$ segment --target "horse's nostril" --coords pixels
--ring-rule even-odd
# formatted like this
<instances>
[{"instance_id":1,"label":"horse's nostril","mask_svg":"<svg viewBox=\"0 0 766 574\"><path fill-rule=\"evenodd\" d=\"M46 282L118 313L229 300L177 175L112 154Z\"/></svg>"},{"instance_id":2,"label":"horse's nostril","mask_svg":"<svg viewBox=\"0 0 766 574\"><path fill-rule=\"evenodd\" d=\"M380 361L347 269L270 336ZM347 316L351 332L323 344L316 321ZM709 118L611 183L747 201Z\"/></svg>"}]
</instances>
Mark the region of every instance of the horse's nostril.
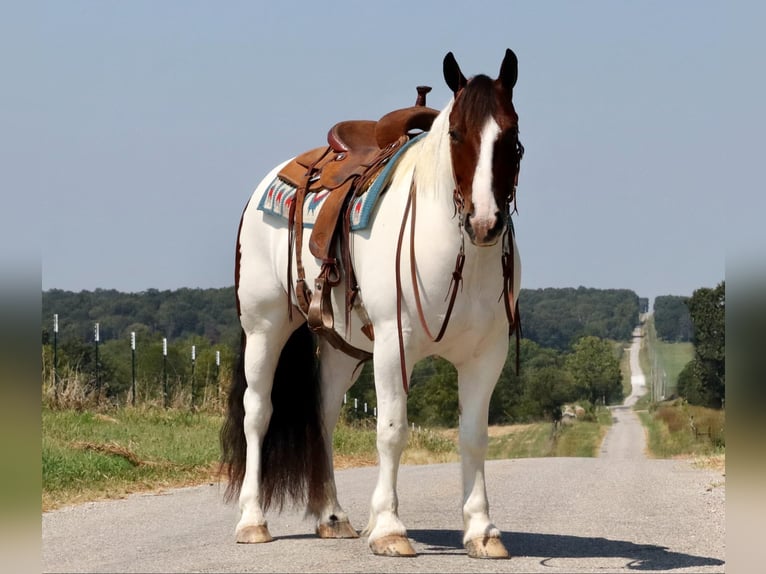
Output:
<instances>
[{"instance_id":1,"label":"horse's nostril","mask_svg":"<svg viewBox=\"0 0 766 574\"><path fill-rule=\"evenodd\" d=\"M497 211L495 214L496 219L495 223L491 229L490 232L493 236L499 233L503 230L504 224L504 219L501 212Z\"/></svg>"}]
</instances>

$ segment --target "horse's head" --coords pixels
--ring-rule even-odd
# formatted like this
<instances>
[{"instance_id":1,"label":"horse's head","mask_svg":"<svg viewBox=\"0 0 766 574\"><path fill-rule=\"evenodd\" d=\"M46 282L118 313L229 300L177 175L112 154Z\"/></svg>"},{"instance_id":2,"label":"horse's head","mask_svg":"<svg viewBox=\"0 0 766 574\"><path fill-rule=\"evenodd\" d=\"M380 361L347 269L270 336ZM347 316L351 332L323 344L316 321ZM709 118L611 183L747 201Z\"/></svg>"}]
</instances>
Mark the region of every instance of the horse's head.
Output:
<instances>
[{"instance_id":1,"label":"horse's head","mask_svg":"<svg viewBox=\"0 0 766 574\"><path fill-rule=\"evenodd\" d=\"M478 75L467 81L451 52L446 55L443 64L445 81L454 93L454 101L449 117L450 152L456 186L455 201L464 216L465 229L471 241L478 246L494 245L498 240L507 223L523 148L518 140L518 118L512 101L513 89L517 79L517 58L509 48L506 52L497 80L493 80L485 75Z\"/></svg>"}]
</instances>

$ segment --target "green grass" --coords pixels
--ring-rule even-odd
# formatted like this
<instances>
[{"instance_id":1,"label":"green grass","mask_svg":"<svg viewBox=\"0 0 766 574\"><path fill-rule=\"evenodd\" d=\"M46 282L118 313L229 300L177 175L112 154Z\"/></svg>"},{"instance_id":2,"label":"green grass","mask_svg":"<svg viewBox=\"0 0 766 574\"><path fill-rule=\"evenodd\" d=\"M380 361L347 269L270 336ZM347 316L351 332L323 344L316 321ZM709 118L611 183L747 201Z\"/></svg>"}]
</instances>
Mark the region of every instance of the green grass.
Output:
<instances>
[{"instance_id":1,"label":"green grass","mask_svg":"<svg viewBox=\"0 0 766 574\"><path fill-rule=\"evenodd\" d=\"M216 481L220 453L218 435L223 419L220 414L156 408L118 408L102 413L92 411L58 410L42 407L42 507L47 510L70 504L105 498L117 498L135 492ZM333 441L338 468L375 464L377 460L375 423L372 419L351 424L342 422L336 428ZM455 443L431 430L412 431L402 461L409 464L444 462L458 459Z\"/></svg>"},{"instance_id":2,"label":"green grass","mask_svg":"<svg viewBox=\"0 0 766 574\"><path fill-rule=\"evenodd\" d=\"M549 456L552 451L552 423L534 423L527 425L520 425L518 429L510 433L495 437L490 437L489 441L487 459L525 458L534 457Z\"/></svg>"},{"instance_id":3,"label":"green grass","mask_svg":"<svg viewBox=\"0 0 766 574\"><path fill-rule=\"evenodd\" d=\"M42 415L42 508L49 510L65 505L107 498L120 498L130 493L217 481L219 454L218 434L223 418L220 414L156 408L115 408L103 413L93 411L53 410L43 406ZM507 434L489 439L489 458L560 456L594 456L610 420L599 411L597 422L579 421L571 427L561 426L553 438L551 423L520 424ZM333 440L337 469L377 463L375 423L370 419L351 423L341 422L335 430ZM406 464L424 464L459 460L454 430L448 431L451 436L429 429L410 430L408 445L401 461Z\"/></svg>"},{"instance_id":4,"label":"green grass","mask_svg":"<svg viewBox=\"0 0 766 574\"><path fill-rule=\"evenodd\" d=\"M689 342L665 342L657 339L653 316L646 323L645 330L644 347L642 347L641 366L647 378L647 382L651 389L652 373L659 377L664 373L666 384L666 396L670 396L675 392L678 376L683 368L694 356L694 345ZM659 400L660 396L654 399Z\"/></svg>"},{"instance_id":5,"label":"green grass","mask_svg":"<svg viewBox=\"0 0 766 574\"><path fill-rule=\"evenodd\" d=\"M671 388L675 389L679 374L686 364L694 358L694 347L692 343L688 342L681 342L669 343L657 340L655 343L655 349L659 364L666 374Z\"/></svg>"},{"instance_id":6,"label":"green grass","mask_svg":"<svg viewBox=\"0 0 766 574\"><path fill-rule=\"evenodd\" d=\"M620 345L622 352L620 358L620 369L622 377L622 382L623 396L627 397L631 394L632 390L630 360L630 352L629 350L630 344Z\"/></svg>"},{"instance_id":7,"label":"green grass","mask_svg":"<svg viewBox=\"0 0 766 574\"><path fill-rule=\"evenodd\" d=\"M55 507L64 504L99 498L117 497L132 492L153 488L201 482L214 476L219 454L217 438L222 419L219 415L168 410L120 409L105 415L92 412L56 411L44 408L42 412L42 468L43 508Z\"/></svg>"},{"instance_id":8,"label":"green grass","mask_svg":"<svg viewBox=\"0 0 766 574\"><path fill-rule=\"evenodd\" d=\"M492 459L542 457L596 457L602 441L611 423L611 416L608 409L599 409L595 421L577 421L571 425L562 425L553 433L552 423L542 422L525 425L519 425L506 434L490 438L487 458Z\"/></svg>"},{"instance_id":9,"label":"green grass","mask_svg":"<svg viewBox=\"0 0 766 574\"><path fill-rule=\"evenodd\" d=\"M648 449L655 458L671 458L679 456L707 456L725 453L725 411L689 405L678 399L672 403L663 403L647 411L638 412L644 426L648 429ZM694 418L697 429L703 433L696 436L690 426L690 417Z\"/></svg>"}]
</instances>

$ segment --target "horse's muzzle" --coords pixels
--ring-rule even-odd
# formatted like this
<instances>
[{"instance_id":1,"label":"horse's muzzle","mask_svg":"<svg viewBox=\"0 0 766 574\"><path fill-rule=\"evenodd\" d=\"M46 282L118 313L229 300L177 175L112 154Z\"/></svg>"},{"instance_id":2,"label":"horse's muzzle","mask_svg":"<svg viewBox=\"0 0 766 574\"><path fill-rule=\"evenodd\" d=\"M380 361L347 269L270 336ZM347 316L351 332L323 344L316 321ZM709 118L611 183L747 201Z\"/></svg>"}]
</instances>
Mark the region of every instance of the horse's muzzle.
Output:
<instances>
[{"instance_id":1,"label":"horse's muzzle","mask_svg":"<svg viewBox=\"0 0 766 574\"><path fill-rule=\"evenodd\" d=\"M496 244L503 232L505 225L505 219L501 211L496 211L493 217L487 218L476 218L470 213L466 216L465 223L465 229L472 243L477 246L490 246Z\"/></svg>"}]
</instances>

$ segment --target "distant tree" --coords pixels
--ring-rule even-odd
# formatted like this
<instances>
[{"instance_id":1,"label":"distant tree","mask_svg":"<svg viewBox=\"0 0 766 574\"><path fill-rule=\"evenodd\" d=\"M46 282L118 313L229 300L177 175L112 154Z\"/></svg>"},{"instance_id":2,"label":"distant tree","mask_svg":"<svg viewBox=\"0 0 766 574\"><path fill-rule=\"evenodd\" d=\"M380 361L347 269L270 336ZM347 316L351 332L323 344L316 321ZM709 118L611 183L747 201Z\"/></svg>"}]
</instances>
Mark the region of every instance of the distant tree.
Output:
<instances>
[{"instance_id":1,"label":"distant tree","mask_svg":"<svg viewBox=\"0 0 766 574\"><path fill-rule=\"evenodd\" d=\"M639 298L639 312L642 313L647 313L649 310L649 299L647 298Z\"/></svg>"},{"instance_id":2,"label":"distant tree","mask_svg":"<svg viewBox=\"0 0 766 574\"><path fill-rule=\"evenodd\" d=\"M679 374L677 380L677 390L678 395L684 397L689 403L699 405L705 405L709 403L709 397L700 379L697 374L696 361L692 360L686 364Z\"/></svg>"},{"instance_id":3,"label":"distant tree","mask_svg":"<svg viewBox=\"0 0 766 574\"><path fill-rule=\"evenodd\" d=\"M552 366L548 366L537 370L530 376L529 383L526 388L526 408L530 409L532 413L537 415L541 414L552 421L558 421L561 417L562 407L565 403L575 400L576 392L573 380L569 372Z\"/></svg>"},{"instance_id":4,"label":"distant tree","mask_svg":"<svg viewBox=\"0 0 766 574\"><path fill-rule=\"evenodd\" d=\"M692 322L687 303L689 298L682 296L664 295L655 298L654 307L654 322L657 335L660 339L667 341L691 341L692 335Z\"/></svg>"},{"instance_id":5,"label":"distant tree","mask_svg":"<svg viewBox=\"0 0 766 574\"><path fill-rule=\"evenodd\" d=\"M633 328L638 324L639 312L639 298L635 292L623 289L597 289L581 287L577 288L551 288L531 290L522 289L520 295L520 308L524 335L542 346L567 351L575 341L584 336L595 336L601 338L619 340L630 340Z\"/></svg>"},{"instance_id":6,"label":"distant tree","mask_svg":"<svg viewBox=\"0 0 766 574\"><path fill-rule=\"evenodd\" d=\"M702 388L699 399L701 404L716 408L722 407L725 394L725 281L714 288L697 288L687 303L694 328L693 342L695 351L694 372ZM686 397L691 403L693 398Z\"/></svg>"},{"instance_id":7,"label":"distant tree","mask_svg":"<svg viewBox=\"0 0 766 574\"><path fill-rule=\"evenodd\" d=\"M622 377L618 360L615 356L612 345L609 341L589 336L581 339L573 345L573 353L566 358L566 365L574 381L577 397L589 400L593 405L603 401L608 404L621 400L623 395L622 388Z\"/></svg>"},{"instance_id":8,"label":"distant tree","mask_svg":"<svg viewBox=\"0 0 766 574\"><path fill-rule=\"evenodd\" d=\"M424 425L444 427L452 427L457 426L459 418L457 374L455 368L447 361L437 358L430 358L430 365L433 369L433 375L421 382L416 382L411 387L408 402L408 413L413 421Z\"/></svg>"}]
</instances>

